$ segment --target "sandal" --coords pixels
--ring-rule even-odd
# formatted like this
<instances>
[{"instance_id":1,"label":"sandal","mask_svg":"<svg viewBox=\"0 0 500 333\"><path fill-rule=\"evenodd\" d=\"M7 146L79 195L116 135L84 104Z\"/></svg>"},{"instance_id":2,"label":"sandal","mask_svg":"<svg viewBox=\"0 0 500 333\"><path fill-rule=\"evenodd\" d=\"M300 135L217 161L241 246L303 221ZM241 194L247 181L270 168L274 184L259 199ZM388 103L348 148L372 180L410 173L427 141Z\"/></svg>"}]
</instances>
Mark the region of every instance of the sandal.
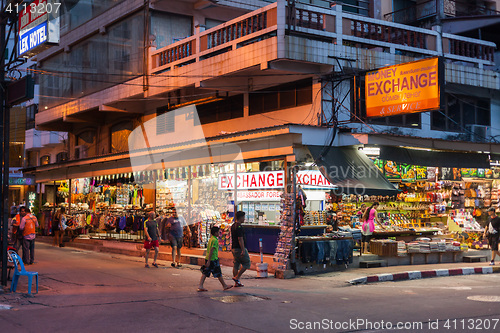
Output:
<instances>
[{"instance_id":1,"label":"sandal","mask_svg":"<svg viewBox=\"0 0 500 333\"><path fill-rule=\"evenodd\" d=\"M244 286L238 279L232 278L235 283L234 287L242 287Z\"/></svg>"},{"instance_id":2,"label":"sandal","mask_svg":"<svg viewBox=\"0 0 500 333\"><path fill-rule=\"evenodd\" d=\"M203 288L199 288L198 287L197 292L204 292L209 291L207 289Z\"/></svg>"},{"instance_id":3,"label":"sandal","mask_svg":"<svg viewBox=\"0 0 500 333\"><path fill-rule=\"evenodd\" d=\"M180 267L182 267L182 264L179 263L175 266L179 268Z\"/></svg>"},{"instance_id":4,"label":"sandal","mask_svg":"<svg viewBox=\"0 0 500 333\"><path fill-rule=\"evenodd\" d=\"M176 267L175 264L176 263L171 263L171 265L174 269Z\"/></svg>"},{"instance_id":5,"label":"sandal","mask_svg":"<svg viewBox=\"0 0 500 333\"><path fill-rule=\"evenodd\" d=\"M232 286L228 286L226 287L222 290L226 291L234 287Z\"/></svg>"},{"instance_id":6,"label":"sandal","mask_svg":"<svg viewBox=\"0 0 500 333\"><path fill-rule=\"evenodd\" d=\"M153 263L152 265L157 268L159 268L157 263Z\"/></svg>"},{"instance_id":7,"label":"sandal","mask_svg":"<svg viewBox=\"0 0 500 333\"><path fill-rule=\"evenodd\" d=\"M147 264L145 264L145 268L149 268L149 265Z\"/></svg>"}]
</instances>

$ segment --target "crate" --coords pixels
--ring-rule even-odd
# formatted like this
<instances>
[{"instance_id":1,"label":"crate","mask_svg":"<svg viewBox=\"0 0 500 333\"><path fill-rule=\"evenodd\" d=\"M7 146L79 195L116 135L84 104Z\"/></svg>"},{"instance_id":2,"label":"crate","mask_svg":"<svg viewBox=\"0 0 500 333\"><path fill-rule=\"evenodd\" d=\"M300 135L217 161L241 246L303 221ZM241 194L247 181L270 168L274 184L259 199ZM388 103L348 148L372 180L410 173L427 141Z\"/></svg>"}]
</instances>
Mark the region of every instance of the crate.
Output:
<instances>
[{"instance_id":1,"label":"crate","mask_svg":"<svg viewBox=\"0 0 500 333\"><path fill-rule=\"evenodd\" d=\"M377 255L382 256L397 256L397 246L398 246L397 242L387 242L371 241L370 244L370 252Z\"/></svg>"}]
</instances>

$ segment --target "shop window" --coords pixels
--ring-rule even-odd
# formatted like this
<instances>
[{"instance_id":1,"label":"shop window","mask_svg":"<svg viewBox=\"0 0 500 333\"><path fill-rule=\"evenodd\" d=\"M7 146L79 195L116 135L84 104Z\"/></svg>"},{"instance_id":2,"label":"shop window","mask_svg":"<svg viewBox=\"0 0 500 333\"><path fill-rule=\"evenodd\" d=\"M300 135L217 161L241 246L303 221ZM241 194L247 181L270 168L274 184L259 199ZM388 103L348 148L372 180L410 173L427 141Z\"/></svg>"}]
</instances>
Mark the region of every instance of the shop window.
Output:
<instances>
[{"instance_id":1,"label":"shop window","mask_svg":"<svg viewBox=\"0 0 500 333\"><path fill-rule=\"evenodd\" d=\"M252 115L284 109L304 105L312 104L312 79L308 79L286 84L250 93L249 100L249 114Z\"/></svg>"},{"instance_id":2,"label":"shop window","mask_svg":"<svg viewBox=\"0 0 500 333\"><path fill-rule=\"evenodd\" d=\"M50 155L45 155L40 158L40 165L45 165L50 164Z\"/></svg>"},{"instance_id":3,"label":"shop window","mask_svg":"<svg viewBox=\"0 0 500 333\"><path fill-rule=\"evenodd\" d=\"M128 138L133 129L132 122L122 122L111 127L111 153L116 153L128 151Z\"/></svg>"},{"instance_id":4,"label":"shop window","mask_svg":"<svg viewBox=\"0 0 500 333\"><path fill-rule=\"evenodd\" d=\"M432 112L431 121L431 128L434 130L453 131L462 132L466 131L466 125L476 125L491 126L491 115L490 100L460 95L455 95L447 94L445 98L446 102L443 110Z\"/></svg>"}]
</instances>

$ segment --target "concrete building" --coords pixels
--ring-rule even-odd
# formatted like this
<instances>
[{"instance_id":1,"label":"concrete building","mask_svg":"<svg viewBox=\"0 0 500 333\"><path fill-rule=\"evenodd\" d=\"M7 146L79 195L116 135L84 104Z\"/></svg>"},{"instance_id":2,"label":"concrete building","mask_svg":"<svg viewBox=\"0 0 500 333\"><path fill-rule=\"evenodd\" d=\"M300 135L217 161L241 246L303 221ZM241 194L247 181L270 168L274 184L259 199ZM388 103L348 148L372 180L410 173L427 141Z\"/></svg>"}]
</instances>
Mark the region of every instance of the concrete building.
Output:
<instances>
[{"instance_id":1,"label":"concrete building","mask_svg":"<svg viewBox=\"0 0 500 333\"><path fill-rule=\"evenodd\" d=\"M310 163L315 159L306 148L310 146L390 146L445 151L500 153L497 139L500 135L500 78L497 71L496 37L490 40L492 25L499 19L496 1L463 2L447 0L425 1L307 1L232 1L228 0L128 1L100 0L98 5L89 1L75 1L76 5L61 7L61 44L36 55L40 89L40 101L35 123L37 130L67 132L67 160L51 157L49 162L34 169L37 183L89 177L94 178L128 174L132 172L194 167L207 164L228 163L237 159L262 165L243 169L255 171L279 161L282 169L296 162ZM441 110L370 119L363 119L363 110L356 106L357 80L367 71L430 57L442 57L445 67L445 102ZM476 15L475 22L488 19L489 25L469 26L470 15ZM189 111L180 107L196 105L197 118L192 118ZM198 139L203 138L211 151L200 150ZM235 145L237 153L223 147ZM158 177L167 179L167 172L163 172ZM478 11L467 10L471 6Z\"/></svg>"}]
</instances>

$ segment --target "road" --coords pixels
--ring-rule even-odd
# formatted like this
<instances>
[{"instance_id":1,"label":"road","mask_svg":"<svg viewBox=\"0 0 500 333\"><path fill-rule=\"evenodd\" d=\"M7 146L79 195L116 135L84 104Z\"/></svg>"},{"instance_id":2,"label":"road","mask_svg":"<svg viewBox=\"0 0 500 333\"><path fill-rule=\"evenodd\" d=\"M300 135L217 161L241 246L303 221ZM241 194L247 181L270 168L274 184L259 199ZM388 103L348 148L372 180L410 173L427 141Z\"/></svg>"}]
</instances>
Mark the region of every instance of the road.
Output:
<instances>
[{"instance_id":1,"label":"road","mask_svg":"<svg viewBox=\"0 0 500 333\"><path fill-rule=\"evenodd\" d=\"M0 332L183 332L265 332L312 331L316 321L316 328L327 328L334 332L364 331L383 332L399 324L412 329L400 330L407 332L463 332L489 325L490 329L480 331L500 331L500 274L462 276L350 286L340 272L319 276L299 277L291 280L255 279L255 272L250 272L243 281L245 287L224 292L216 279L209 279L204 286L211 291L204 293L195 292L201 273L194 267L171 268L166 261L158 268L145 269L141 258L136 258L64 248L57 248L37 243L36 264L27 268L40 273L40 293L31 298L26 295L26 279L21 277L19 293L0 293L0 308L4 305L13 306L8 310L0 310ZM230 268L223 268L226 279L230 280Z\"/></svg>"}]
</instances>

